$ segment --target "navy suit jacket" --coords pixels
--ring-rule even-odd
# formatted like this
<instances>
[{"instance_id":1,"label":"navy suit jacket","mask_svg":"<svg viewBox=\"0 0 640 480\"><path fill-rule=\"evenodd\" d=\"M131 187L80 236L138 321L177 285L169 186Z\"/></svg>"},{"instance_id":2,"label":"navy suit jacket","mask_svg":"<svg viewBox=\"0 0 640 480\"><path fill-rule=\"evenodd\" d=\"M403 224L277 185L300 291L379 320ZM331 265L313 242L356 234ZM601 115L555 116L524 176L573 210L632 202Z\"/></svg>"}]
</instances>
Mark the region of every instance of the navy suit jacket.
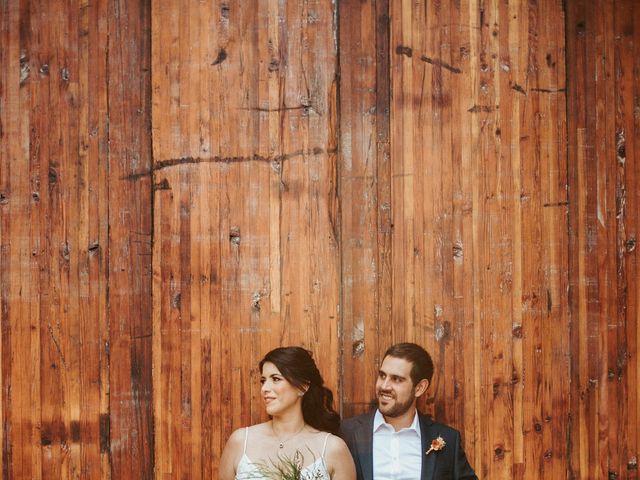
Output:
<instances>
[{"instance_id":1,"label":"navy suit jacket","mask_svg":"<svg viewBox=\"0 0 640 480\"><path fill-rule=\"evenodd\" d=\"M431 417L418 413L421 433L422 450L425 454L422 458L421 480L478 479L467 459L461 444L461 439L458 431L445 425L434 422ZM342 435L349 448L356 466L357 480L373 480L373 455L372 448L374 411L367 414L347 419L342 422ZM445 447L438 451L433 451L426 455L433 439L438 437L442 437L446 443Z\"/></svg>"}]
</instances>

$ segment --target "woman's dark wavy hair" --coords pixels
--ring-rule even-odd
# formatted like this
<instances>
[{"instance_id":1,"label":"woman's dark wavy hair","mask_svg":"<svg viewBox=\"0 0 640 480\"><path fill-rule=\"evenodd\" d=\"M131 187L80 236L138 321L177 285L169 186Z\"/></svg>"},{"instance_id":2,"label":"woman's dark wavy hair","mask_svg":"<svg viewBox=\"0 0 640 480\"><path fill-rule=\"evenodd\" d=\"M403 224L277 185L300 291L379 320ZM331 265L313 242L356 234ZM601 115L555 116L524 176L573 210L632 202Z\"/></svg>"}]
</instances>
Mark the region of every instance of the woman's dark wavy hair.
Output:
<instances>
[{"instance_id":1,"label":"woman's dark wavy hair","mask_svg":"<svg viewBox=\"0 0 640 480\"><path fill-rule=\"evenodd\" d=\"M333 392L324 385L324 381L314 361L310 352L303 348L295 346L289 347L280 347L270 351L265 356L259 363L260 371L266 362L273 363L283 376L295 387L306 391L302 398L302 410L304 421L315 429L339 435L340 427L340 418L333 405Z\"/></svg>"}]
</instances>

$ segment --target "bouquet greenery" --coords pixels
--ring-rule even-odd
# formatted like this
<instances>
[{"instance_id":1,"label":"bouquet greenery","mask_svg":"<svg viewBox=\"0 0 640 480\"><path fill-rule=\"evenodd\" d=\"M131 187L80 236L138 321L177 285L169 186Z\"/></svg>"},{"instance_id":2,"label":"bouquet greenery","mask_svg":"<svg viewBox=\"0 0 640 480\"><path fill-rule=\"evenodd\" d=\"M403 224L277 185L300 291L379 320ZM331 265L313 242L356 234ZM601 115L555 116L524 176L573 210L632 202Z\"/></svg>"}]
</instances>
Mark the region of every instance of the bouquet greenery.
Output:
<instances>
[{"instance_id":1,"label":"bouquet greenery","mask_svg":"<svg viewBox=\"0 0 640 480\"><path fill-rule=\"evenodd\" d=\"M246 475L242 475L243 480L259 479L278 480L319 480L323 479L323 470L316 468L316 462L313 463L313 468L305 468L304 463L304 455L297 449L292 457L280 453L276 459L255 463L256 471L247 473Z\"/></svg>"}]
</instances>

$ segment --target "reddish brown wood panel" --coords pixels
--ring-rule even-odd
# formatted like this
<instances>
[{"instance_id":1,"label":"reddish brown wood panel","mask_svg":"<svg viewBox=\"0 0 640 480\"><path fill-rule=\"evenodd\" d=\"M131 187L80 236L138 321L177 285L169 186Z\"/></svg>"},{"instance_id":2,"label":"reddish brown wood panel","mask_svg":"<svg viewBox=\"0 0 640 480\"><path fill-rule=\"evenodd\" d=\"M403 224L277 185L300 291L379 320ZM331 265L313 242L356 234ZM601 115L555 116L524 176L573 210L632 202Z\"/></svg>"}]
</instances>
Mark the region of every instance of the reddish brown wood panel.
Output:
<instances>
[{"instance_id":1,"label":"reddish brown wood panel","mask_svg":"<svg viewBox=\"0 0 640 480\"><path fill-rule=\"evenodd\" d=\"M267 351L279 345L300 344L312 350L329 386L336 391L339 371L338 310L339 275L336 173L337 131L336 82L336 28L331 0L311 2L154 2L152 27L154 167L154 400L156 444L156 476L175 478L216 478L220 453L232 429L265 419L260 396L257 363Z\"/></svg>"},{"instance_id":2,"label":"reddish brown wood panel","mask_svg":"<svg viewBox=\"0 0 640 480\"><path fill-rule=\"evenodd\" d=\"M637 249L640 195L638 155L640 9L633 0L443 1L410 0L269 2L259 1L167 2L0 0L0 466L2 478L216 478L220 452L232 429L263 420L256 363L268 349L287 343L310 347L345 416L368 410L381 353L394 341L414 340L432 351L437 373L422 409L462 430L466 452L481 478L637 478L640 437L640 321Z\"/></svg>"},{"instance_id":3,"label":"reddish brown wood panel","mask_svg":"<svg viewBox=\"0 0 640 480\"><path fill-rule=\"evenodd\" d=\"M108 34L106 68L108 136L108 176L105 183L108 205L107 313L108 323L109 417L100 417L104 436L109 438L109 444L100 447L109 451L111 478L149 479L154 477L153 453L154 449L152 402L152 297L152 232L151 119L151 11L149 2L132 2L125 0L109 0L104 14L99 17L101 26L105 21Z\"/></svg>"},{"instance_id":4,"label":"reddish brown wood panel","mask_svg":"<svg viewBox=\"0 0 640 480\"><path fill-rule=\"evenodd\" d=\"M566 467L569 408L566 393L569 387L567 282L568 260L565 126L564 15L560 2L519 3L489 2L406 2L374 3L342 2L340 8L341 187L344 339L345 414L364 411L373 394L376 367L386 346L404 340L420 342L433 354L437 371L425 407L438 418L462 430L471 461L483 478L534 478L563 476ZM551 325L557 326L556 336L543 335Z\"/></svg>"},{"instance_id":5,"label":"reddish brown wood panel","mask_svg":"<svg viewBox=\"0 0 640 480\"><path fill-rule=\"evenodd\" d=\"M392 235L391 212L391 163L389 153L390 119L389 115L390 101L389 41L390 29L388 0L371 2L341 2L339 11L340 27L340 144L339 193L341 208L341 249L342 269L341 276L343 337L343 415L348 416L368 411L375 398L373 390L380 353L386 348L391 332L391 245Z\"/></svg>"},{"instance_id":6,"label":"reddish brown wood panel","mask_svg":"<svg viewBox=\"0 0 640 480\"><path fill-rule=\"evenodd\" d=\"M567 6L567 59L569 84L568 115L571 255L570 260L572 332L570 348L572 355L571 397L572 413L570 472L577 478L638 478L640 364L638 357L639 324L637 239L639 223L638 108L639 89L637 80L640 33L640 7L633 1L597 2L575 1Z\"/></svg>"},{"instance_id":7,"label":"reddish brown wood panel","mask_svg":"<svg viewBox=\"0 0 640 480\"><path fill-rule=\"evenodd\" d=\"M2 478L152 478L150 291L151 284L149 176L134 183L125 176L150 169L149 103L148 56L148 10L128 10L117 2L83 2L5 1L0 4L2 66L0 77L0 205L2 361Z\"/></svg>"}]
</instances>

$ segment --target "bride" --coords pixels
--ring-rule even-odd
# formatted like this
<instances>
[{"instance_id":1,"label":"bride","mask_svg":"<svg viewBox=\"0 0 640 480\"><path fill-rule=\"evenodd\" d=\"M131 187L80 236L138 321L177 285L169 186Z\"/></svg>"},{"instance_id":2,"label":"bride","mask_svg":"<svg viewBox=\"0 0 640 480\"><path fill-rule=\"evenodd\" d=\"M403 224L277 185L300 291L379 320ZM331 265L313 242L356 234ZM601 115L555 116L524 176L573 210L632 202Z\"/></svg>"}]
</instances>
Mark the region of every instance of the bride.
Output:
<instances>
[{"instance_id":1,"label":"bride","mask_svg":"<svg viewBox=\"0 0 640 480\"><path fill-rule=\"evenodd\" d=\"M339 436L340 417L333 407L333 394L325 385L317 367L309 352L301 347L279 347L267 353L260 363L261 377L261 392L266 411L271 419L267 422L235 430L228 440L221 457L220 480L240 480L277 478L279 469L299 469L300 478L304 480L352 480L356 478L354 463L347 446Z\"/></svg>"}]
</instances>

